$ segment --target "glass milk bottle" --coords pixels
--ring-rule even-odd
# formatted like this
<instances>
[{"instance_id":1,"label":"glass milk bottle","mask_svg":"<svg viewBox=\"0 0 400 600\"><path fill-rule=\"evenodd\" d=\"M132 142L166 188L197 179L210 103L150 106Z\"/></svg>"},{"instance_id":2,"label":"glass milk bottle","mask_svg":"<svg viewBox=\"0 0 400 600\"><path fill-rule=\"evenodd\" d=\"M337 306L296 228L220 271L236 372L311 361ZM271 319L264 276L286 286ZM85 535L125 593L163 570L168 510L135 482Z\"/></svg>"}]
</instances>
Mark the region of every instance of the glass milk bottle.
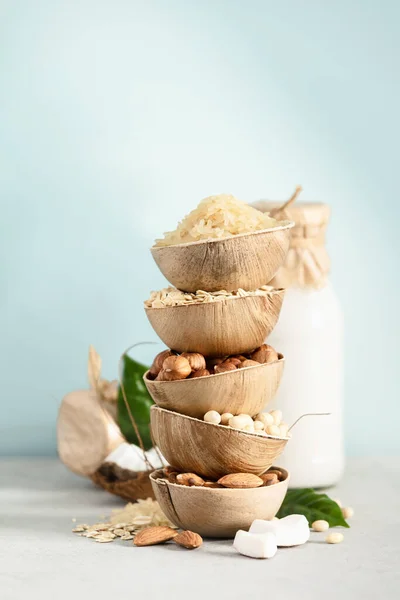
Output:
<instances>
[{"instance_id":1,"label":"glass milk bottle","mask_svg":"<svg viewBox=\"0 0 400 600\"><path fill-rule=\"evenodd\" d=\"M325 246L325 233L330 214L330 208L326 204L297 203L286 209L283 217L295 221L296 225L292 232L290 249L285 263L270 284L287 289L279 321L267 342L284 355L286 360L281 384L272 406L282 410L285 422L292 424L301 414L329 412L330 416L307 416L297 424L278 464L291 472L290 486L294 488L303 487L323 487L335 484L341 477L344 465L342 408L343 396L343 319L340 305L328 278L330 263ZM265 212L280 206L275 203L259 202L253 205Z\"/></svg>"}]
</instances>

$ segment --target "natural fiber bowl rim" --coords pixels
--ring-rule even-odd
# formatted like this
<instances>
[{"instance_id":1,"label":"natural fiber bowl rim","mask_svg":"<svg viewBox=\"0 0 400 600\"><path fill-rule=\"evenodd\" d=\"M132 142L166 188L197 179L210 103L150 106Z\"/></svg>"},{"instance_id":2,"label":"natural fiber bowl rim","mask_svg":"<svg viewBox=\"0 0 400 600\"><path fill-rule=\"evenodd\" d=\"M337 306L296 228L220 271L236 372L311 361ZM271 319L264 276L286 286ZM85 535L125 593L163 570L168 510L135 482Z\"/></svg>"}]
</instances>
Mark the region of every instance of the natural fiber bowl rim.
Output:
<instances>
[{"instance_id":1,"label":"natural fiber bowl rim","mask_svg":"<svg viewBox=\"0 0 400 600\"><path fill-rule=\"evenodd\" d=\"M290 473L285 468L272 466L271 465L270 469L276 469L285 474L285 478L277 483L270 486L262 486L255 488L227 488L223 487L219 488L214 488L202 486L185 486L181 484L172 483L165 478L161 477L156 477L157 473L162 473L162 469L158 469L154 471L150 474L150 479L159 485L166 485L171 486L175 488L181 488L195 490L209 491L213 493L220 492L224 493L229 492L236 492L239 490L245 492L255 492L256 490L260 491L261 489L270 488L274 488L283 484L287 484L290 479ZM163 481L158 482L159 479L162 479Z\"/></svg>"},{"instance_id":2,"label":"natural fiber bowl rim","mask_svg":"<svg viewBox=\"0 0 400 600\"><path fill-rule=\"evenodd\" d=\"M158 381L155 379L149 379L147 376L150 371L150 369L145 372L142 378L155 384L173 384L185 382L205 379L211 377L213 378L228 375L233 375L238 372L250 369L255 369L261 367L266 367L274 364L280 362L284 362L285 358L283 354L278 353L278 359L274 361L267 363L261 363L258 365L253 365L246 367L241 368L237 368L235 372L234 370L220 373L211 374L199 377L193 378L187 378L178 380L164 381Z\"/></svg>"},{"instance_id":3,"label":"natural fiber bowl rim","mask_svg":"<svg viewBox=\"0 0 400 600\"><path fill-rule=\"evenodd\" d=\"M226 430L232 430L238 433L243 435L261 439L269 439L290 440L292 436L274 436L269 434L263 435L258 434L254 433L231 427L227 425L216 424L193 417L171 410L162 408L156 405L152 405L151 410L155 409L169 413L185 419L190 419L190 420L203 423L205 426L209 426L219 428Z\"/></svg>"},{"instance_id":4,"label":"natural fiber bowl rim","mask_svg":"<svg viewBox=\"0 0 400 600\"><path fill-rule=\"evenodd\" d=\"M253 294L249 293L245 296L225 296L223 301L219 300L208 302L191 302L186 304L166 305L167 306L150 307L146 306L144 300L144 307L146 311L151 310L160 310L174 308L189 308L193 306L208 306L214 304L221 304L235 301L240 300L246 300L250 298L268 297L270 295L284 295L286 291L286 288L273 288L272 290L263 294ZM213 292L209 292L211 296ZM214 291L220 291L219 289Z\"/></svg>"},{"instance_id":5,"label":"natural fiber bowl rim","mask_svg":"<svg viewBox=\"0 0 400 600\"><path fill-rule=\"evenodd\" d=\"M154 245L151 247L151 251L156 250L156 251L161 250L168 248L184 247L198 245L206 243L208 244L210 243L221 242L229 240L233 240L239 238L243 238L243 237L269 233L281 230L289 229L295 227L295 222L287 220L283 220L285 221L280 221L281 224L275 227L249 232L245 232L238 234L223 237L219 238L206 238L201 240L197 240L192 242L184 242L179 244L159 245L161 246Z\"/></svg>"}]
</instances>

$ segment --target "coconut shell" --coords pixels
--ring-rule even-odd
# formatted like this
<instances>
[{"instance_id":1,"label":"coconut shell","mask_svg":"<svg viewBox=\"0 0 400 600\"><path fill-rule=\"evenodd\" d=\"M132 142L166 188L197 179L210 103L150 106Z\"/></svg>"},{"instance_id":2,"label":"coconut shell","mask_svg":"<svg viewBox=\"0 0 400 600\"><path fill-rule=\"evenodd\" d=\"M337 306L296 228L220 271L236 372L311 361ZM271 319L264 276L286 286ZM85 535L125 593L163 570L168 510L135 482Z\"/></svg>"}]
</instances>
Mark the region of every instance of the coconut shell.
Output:
<instances>
[{"instance_id":1,"label":"coconut shell","mask_svg":"<svg viewBox=\"0 0 400 600\"><path fill-rule=\"evenodd\" d=\"M273 399L279 386L283 371L284 363L284 358L280 353L278 361L202 377L171 381L157 381L148 379L147 372L143 377L146 386L154 401L159 407L199 419L203 418L204 414L211 410L215 410L221 414L228 412L234 414L245 413L253 416L257 414Z\"/></svg>"},{"instance_id":2,"label":"coconut shell","mask_svg":"<svg viewBox=\"0 0 400 600\"><path fill-rule=\"evenodd\" d=\"M168 347L178 352L198 352L208 357L214 357L248 353L262 345L277 323L283 301L285 290L281 289L275 289L270 294L228 298L221 301L154 308L145 308L147 316L155 332Z\"/></svg>"},{"instance_id":3,"label":"coconut shell","mask_svg":"<svg viewBox=\"0 0 400 600\"><path fill-rule=\"evenodd\" d=\"M241 288L248 290L254 290L267 283L272 279L285 259L289 248L290 230L295 224L289 221L283 221L281 225L275 228L237 235L220 239L213 239L168 246L154 246L151 250L154 259L162 273L171 284L179 289L191 292L199 290L214 291L223 289L231 291Z\"/></svg>"},{"instance_id":4,"label":"coconut shell","mask_svg":"<svg viewBox=\"0 0 400 600\"><path fill-rule=\"evenodd\" d=\"M181 472L192 472L207 478L214 479L230 473L251 473L259 475L265 472L276 460L283 451L288 439L272 436L266 436L234 429L230 427L206 422L160 408L156 406L151 406L151 425L153 437L159 449L170 465L174 467Z\"/></svg>"},{"instance_id":5,"label":"coconut shell","mask_svg":"<svg viewBox=\"0 0 400 600\"><path fill-rule=\"evenodd\" d=\"M265 487L242 489L215 488L194 486L190 487L171 483L162 478L162 471L154 471L150 477L156 499L165 515L177 526L185 530L189 530L199 534L204 537L219 538L233 538L239 529L248 530L252 522L256 519L270 520L276 515L284 499L288 487L289 473L281 468L285 478L277 484Z\"/></svg>"},{"instance_id":6,"label":"coconut shell","mask_svg":"<svg viewBox=\"0 0 400 600\"><path fill-rule=\"evenodd\" d=\"M122 435L119 428L95 390L82 390L69 393L63 398L59 412L57 424L57 434L58 452L61 460L69 469L78 474L88 476L96 472L103 463L108 455L122 443L126 441Z\"/></svg>"}]
</instances>

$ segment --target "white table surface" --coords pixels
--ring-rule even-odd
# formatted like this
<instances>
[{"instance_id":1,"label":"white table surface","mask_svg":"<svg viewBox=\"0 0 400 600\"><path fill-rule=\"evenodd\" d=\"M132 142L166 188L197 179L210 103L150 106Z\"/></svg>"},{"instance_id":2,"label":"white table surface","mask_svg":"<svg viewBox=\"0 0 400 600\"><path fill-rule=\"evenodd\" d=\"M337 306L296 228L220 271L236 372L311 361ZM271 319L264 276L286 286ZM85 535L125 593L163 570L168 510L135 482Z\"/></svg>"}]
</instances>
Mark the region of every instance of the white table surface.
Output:
<instances>
[{"instance_id":1,"label":"white table surface","mask_svg":"<svg viewBox=\"0 0 400 600\"><path fill-rule=\"evenodd\" d=\"M269 560L254 560L235 554L231 541L206 541L200 549L189 552L174 545L135 548L131 542L120 541L107 544L100 544L72 533L73 519L91 524L114 508L123 506L124 502L95 487L88 481L70 473L55 459L16 459L1 459L0 475L0 600L30 600L132 599L141 600L161 598L193 600L221 598L258 598L343 600L400 598L400 459L371 460L359 459L349 461L346 475L342 483L329 493L355 508L351 529L344 530L345 541L337 546L324 543L324 534L312 534L310 542L300 547L279 550L275 557Z\"/></svg>"}]
</instances>

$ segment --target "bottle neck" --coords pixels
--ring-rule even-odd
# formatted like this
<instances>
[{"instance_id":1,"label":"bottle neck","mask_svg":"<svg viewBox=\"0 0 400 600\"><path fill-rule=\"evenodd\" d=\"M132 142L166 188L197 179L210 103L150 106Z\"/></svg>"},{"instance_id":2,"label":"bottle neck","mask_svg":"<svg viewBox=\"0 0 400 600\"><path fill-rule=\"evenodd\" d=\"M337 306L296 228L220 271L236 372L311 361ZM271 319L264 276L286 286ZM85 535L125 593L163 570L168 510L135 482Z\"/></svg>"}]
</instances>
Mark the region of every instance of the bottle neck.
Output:
<instances>
[{"instance_id":1,"label":"bottle neck","mask_svg":"<svg viewBox=\"0 0 400 600\"><path fill-rule=\"evenodd\" d=\"M326 226L311 226L304 225L293 227L290 246L285 262L271 282L274 287L282 287L286 288L290 287L319 289L325 286L327 282L330 269L330 260L325 245L325 236Z\"/></svg>"}]
</instances>

